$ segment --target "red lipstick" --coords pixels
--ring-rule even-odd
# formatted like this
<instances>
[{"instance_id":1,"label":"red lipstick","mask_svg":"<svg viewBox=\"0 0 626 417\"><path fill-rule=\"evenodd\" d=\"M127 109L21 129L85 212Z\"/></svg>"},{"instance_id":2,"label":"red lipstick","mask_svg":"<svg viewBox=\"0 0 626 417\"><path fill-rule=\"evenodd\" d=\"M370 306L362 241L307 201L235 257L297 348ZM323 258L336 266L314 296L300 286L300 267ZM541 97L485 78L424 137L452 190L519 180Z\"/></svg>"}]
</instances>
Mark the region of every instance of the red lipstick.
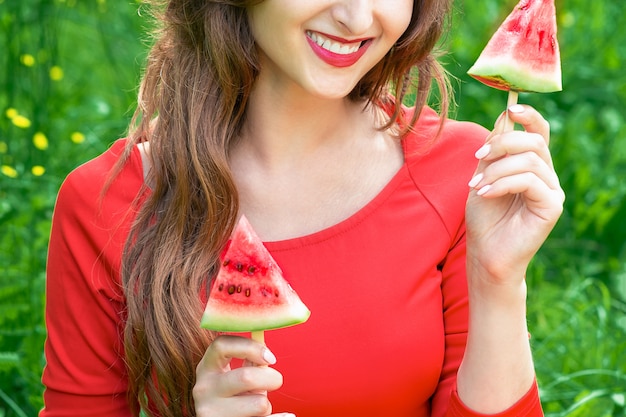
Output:
<instances>
[{"instance_id":1,"label":"red lipstick","mask_svg":"<svg viewBox=\"0 0 626 417\"><path fill-rule=\"evenodd\" d=\"M347 45L361 42L361 45L358 50L352 53L344 54L336 53L324 48L316 43L311 37L307 35L307 40L313 51L320 59L329 65L342 68L344 67L348 67L355 64L363 55L366 51L371 43L370 41L366 39L361 41L357 40L350 41L344 40L328 35L323 35L323 37L333 41L342 43Z\"/></svg>"}]
</instances>

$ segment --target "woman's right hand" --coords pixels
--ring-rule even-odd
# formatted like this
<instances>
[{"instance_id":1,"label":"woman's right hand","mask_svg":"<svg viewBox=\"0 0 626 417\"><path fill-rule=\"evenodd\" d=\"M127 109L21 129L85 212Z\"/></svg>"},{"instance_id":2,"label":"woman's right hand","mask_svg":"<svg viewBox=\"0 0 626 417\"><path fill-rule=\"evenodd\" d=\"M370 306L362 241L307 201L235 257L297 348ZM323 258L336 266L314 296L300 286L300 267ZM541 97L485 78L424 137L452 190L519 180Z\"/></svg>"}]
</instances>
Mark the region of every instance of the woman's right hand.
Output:
<instances>
[{"instance_id":1,"label":"woman's right hand","mask_svg":"<svg viewBox=\"0 0 626 417\"><path fill-rule=\"evenodd\" d=\"M266 365L272 365L276 362L276 358L267 347L260 343L244 337L223 335L216 338L208 348L196 369L196 382L193 393L197 417L253 417L266 416L283 417L294 416L290 414L272 414L272 407L266 392L275 390L282 386L283 380L282 375L276 370ZM232 359L240 359L244 361L244 366L234 369L230 368Z\"/></svg>"}]
</instances>

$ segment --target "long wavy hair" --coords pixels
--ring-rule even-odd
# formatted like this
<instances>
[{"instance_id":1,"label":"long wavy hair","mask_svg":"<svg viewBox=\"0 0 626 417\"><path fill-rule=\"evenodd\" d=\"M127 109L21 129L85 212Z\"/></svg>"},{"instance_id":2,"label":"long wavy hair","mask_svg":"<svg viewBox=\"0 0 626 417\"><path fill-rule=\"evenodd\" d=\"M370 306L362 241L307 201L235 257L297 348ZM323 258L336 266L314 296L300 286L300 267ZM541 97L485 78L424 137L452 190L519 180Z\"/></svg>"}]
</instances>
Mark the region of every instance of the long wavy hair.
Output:
<instances>
[{"instance_id":1,"label":"long wavy hair","mask_svg":"<svg viewBox=\"0 0 626 417\"><path fill-rule=\"evenodd\" d=\"M128 145L118 167L122 165L139 142L149 141L150 147L149 193L137 206L137 213L123 255L121 277L127 304L124 320L124 342L131 403L153 414L170 417L195 415L192 391L195 381L195 368L215 335L199 326L210 278L216 273L219 256L235 224L238 211L238 194L229 169L228 155L230 146L240 133L245 122L248 98L260 68L255 43L248 24L247 9L259 0L152 0L152 9L157 23L138 97L138 105L130 128ZM441 113L445 115L448 106L446 77L434 52L447 20L451 0L415 0L410 26L385 57L355 87L348 99L392 108L384 127L412 125L412 121L403 121L399 104L410 94L415 96L415 107L419 110L426 102L434 79L441 93Z\"/></svg>"}]
</instances>

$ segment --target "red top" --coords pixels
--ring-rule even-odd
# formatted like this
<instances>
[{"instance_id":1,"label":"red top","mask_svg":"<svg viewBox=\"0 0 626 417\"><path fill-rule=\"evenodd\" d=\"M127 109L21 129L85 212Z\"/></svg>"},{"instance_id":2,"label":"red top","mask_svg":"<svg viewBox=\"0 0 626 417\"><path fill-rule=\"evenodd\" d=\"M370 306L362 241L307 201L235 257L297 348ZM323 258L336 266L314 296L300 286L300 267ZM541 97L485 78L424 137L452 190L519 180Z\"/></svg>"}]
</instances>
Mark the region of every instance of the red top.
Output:
<instances>
[{"instance_id":1,"label":"red top","mask_svg":"<svg viewBox=\"0 0 626 417\"><path fill-rule=\"evenodd\" d=\"M404 138L405 164L375 199L348 219L312 235L265 244L289 281L313 313L305 324L266 333L266 342L279 359L276 367L284 376L284 386L269 396L275 411L292 411L299 417L347 417L382 416L405 417L451 416L481 416L463 406L455 392L456 373L462 359L466 338L468 314L465 256L464 210L469 181L477 163L473 155L485 138L488 131L472 123L449 121L436 144L429 146L439 122L434 110L425 109L413 133ZM75 416L131 416L126 397L127 380L123 358L120 312L124 307L119 271L122 248L133 216L127 212L144 181L140 153L136 150L103 199L99 197L104 182L126 143L121 139L102 155L73 171L61 187L54 215L49 252L46 314L48 334L45 350L48 363L43 374L45 407L40 417ZM498 416L543 416L536 385L515 406Z\"/></svg>"}]
</instances>

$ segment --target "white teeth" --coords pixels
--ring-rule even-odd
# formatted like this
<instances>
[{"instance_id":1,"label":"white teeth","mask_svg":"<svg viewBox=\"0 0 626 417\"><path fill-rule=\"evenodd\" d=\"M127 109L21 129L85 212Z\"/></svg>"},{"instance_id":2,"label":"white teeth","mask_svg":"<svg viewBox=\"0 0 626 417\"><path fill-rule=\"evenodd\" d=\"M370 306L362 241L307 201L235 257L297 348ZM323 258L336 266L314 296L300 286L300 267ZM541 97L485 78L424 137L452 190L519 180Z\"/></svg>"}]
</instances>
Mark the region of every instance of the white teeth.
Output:
<instances>
[{"instance_id":1,"label":"white teeth","mask_svg":"<svg viewBox=\"0 0 626 417\"><path fill-rule=\"evenodd\" d=\"M345 55L357 52L361 45L361 42L350 44L343 44L321 36L322 35L308 31L307 30L307 34L316 44L325 49L336 54L340 54Z\"/></svg>"}]
</instances>

